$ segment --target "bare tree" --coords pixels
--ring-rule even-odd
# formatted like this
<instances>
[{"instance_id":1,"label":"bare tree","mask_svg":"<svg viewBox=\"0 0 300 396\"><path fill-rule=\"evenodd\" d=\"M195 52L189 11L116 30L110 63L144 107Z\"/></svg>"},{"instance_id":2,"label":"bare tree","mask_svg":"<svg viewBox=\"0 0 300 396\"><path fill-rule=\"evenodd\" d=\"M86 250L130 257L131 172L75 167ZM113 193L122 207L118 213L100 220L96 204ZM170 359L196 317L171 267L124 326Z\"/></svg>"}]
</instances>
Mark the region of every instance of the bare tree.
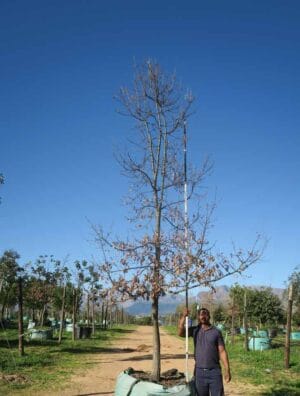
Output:
<instances>
[{"instance_id":1,"label":"bare tree","mask_svg":"<svg viewBox=\"0 0 300 396\"><path fill-rule=\"evenodd\" d=\"M153 339L153 355L152 378L157 381L160 377L160 340L158 314L159 306L159 298L168 292L176 293L202 285L212 286L215 281L234 273L243 271L260 258L260 252L254 248L245 254L241 250L235 251L228 259L223 255L213 255L212 248L208 243L207 232L210 227L210 220L214 205L208 207L204 213L198 208L188 223L188 233L185 232L187 223L182 212L184 181L184 170L182 158L182 148L183 128L191 113L192 95L183 91L175 76L164 73L157 63L149 61L135 69L135 77L132 89L121 88L118 99L122 106L120 113L133 119L136 123L137 132L131 142L132 148L124 155L119 155L118 160L124 173L132 182L129 196L127 202L132 210L131 220L137 227L135 237L125 241L119 239L113 240L100 226L93 226L97 241L102 249L103 259L100 270L102 275L111 286L110 293L118 293L121 299L150 298L152 305ZM188 200L195 196L199 204L201 196L196 192L203 179L211 170L210 160L205 160L201 170L196 170L190 167L188 171Z\"/></svg>"}]
</instances>

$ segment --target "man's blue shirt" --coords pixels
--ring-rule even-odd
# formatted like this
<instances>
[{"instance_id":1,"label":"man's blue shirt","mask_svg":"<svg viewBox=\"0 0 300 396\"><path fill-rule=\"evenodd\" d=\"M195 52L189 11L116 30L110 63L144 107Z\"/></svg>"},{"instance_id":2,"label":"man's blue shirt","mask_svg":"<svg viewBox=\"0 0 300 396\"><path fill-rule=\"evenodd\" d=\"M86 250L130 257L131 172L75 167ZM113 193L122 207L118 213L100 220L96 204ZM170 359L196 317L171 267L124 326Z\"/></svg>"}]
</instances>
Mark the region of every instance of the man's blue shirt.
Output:
<instances>
[{"instance_id":1,"label":"man's blue shirt","mask_svg":"<svg viewBox=\"0 0 300 396\"><path fill-rule=\"evenodd\" d=\"M196 368L203 368L207 369L220 368L219 357L219 346L224 346L224 342L222 334L220 330L213 326L205 330L199 326L194 326L189 328L189 336L194 337L195 351Z\"/></svg>"}]
</instances>

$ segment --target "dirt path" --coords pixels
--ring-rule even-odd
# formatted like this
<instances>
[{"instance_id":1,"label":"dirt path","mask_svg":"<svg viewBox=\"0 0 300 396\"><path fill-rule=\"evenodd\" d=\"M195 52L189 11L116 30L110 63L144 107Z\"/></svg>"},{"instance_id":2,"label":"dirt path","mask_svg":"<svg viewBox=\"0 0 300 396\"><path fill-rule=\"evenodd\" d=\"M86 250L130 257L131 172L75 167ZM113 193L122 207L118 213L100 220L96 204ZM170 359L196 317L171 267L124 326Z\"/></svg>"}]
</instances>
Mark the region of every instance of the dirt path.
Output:
<instances>
[{"instance_id":1,"label":"dirt path","mask_svg":"<svg viewBox=\"0 0 300 396\"><path fill-rule=\"evenodd\" d=\"M73 376L63 391L52 390L47 393L43 393L43 396L57 395L62 396L82 396L103 395L112 396L117 375L128 367L132 367L137 370L151 371L152 361L152 328L147 326L140 326L135 330L118 339L114 344L108 347L107 352L91 355L86 362L87 367L92 364L93 366L85 371L84 374ZM168 334L161 328L162 364L162 372L171 368L176 368L180 371L185 372L185 346L184 341ZM255 389L241 387L233 382L225 386L225 396L254 395ZM193 360L191 357L190 362L190 371L193 372Z\"/></svg>"}]
</instances>

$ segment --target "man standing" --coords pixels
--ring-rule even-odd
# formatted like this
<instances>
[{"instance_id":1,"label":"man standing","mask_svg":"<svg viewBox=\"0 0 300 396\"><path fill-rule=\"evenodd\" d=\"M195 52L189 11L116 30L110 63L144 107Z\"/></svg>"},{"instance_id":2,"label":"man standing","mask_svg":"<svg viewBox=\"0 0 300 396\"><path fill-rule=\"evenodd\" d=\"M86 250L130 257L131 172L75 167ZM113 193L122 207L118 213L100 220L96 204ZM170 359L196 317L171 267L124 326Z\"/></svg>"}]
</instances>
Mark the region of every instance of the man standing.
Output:
<instances>
[{"instance_id":1,"label":"man standing","mask_svg":"<svg viewBox=\"0 0 300 396\"><path fill-rule=\"evenodd\" d=\"M223 396L224 393L220 360L221 360L225 370L224 377L226 383L230 382L231 378L228 356L226 351L224 342L221 331L210 324L210 312L205 308L201 308L198 312L198 326L189 327L189 336L194 337L195 357L195 379L197 394L199 396ZM179 321L178 326L178 336L185 337L185 318L189 312L185 309L182 316Z\"/></svg>"}]
</instances>

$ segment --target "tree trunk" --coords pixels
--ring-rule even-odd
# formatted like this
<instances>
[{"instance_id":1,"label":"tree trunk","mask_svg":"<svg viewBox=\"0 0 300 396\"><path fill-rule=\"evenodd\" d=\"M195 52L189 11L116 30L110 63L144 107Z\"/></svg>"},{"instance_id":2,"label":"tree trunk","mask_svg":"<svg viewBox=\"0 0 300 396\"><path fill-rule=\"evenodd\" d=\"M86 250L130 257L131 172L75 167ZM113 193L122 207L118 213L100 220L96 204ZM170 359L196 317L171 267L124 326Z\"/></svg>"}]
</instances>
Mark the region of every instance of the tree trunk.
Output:
<instances>
[{"instance_id":1,"label":"tree trunk","mask_svg":"<svg viewBox=\"0 0 300 396\"><path fill-rule=\"evenodd\" d=\"M286 334L285 347L285 368L288 369L289 369L290 365L290 340L291 326L292 306L292 301L290 300L288 301L287 316Z\"/></svg>"},{"instance_id":2,"label":"tree trunk","mask_svg":"<svg viewBox=\"0 0 300 396\"><path fill-rule=\"evenodd\" d=\"M248 326L247 309L247 294L245 290L244 297L244 307L243 324L245 332L244 345L245 350L248 351L249 351L248 336Z\"/></svg>"},{"instance_id":3,"label":"tree trunk","mask_svg":"<svg viewBox=\"0 0 300 396\"><path fill-rule=\"evenodd\" d=\"M161 365L160 358L161 360L160 351L160 343L159 322L158 317L159 313L158 308L158 303L159 299L158 297L154 297L152 301L152 310L153 332L153 350L152 371L151 376L152 380L159 381L160 379Z\"/></svg>"},{"instance_id":4,"label":"tree trunk","mask_svg":"<svg viewBox=\"0 0 300 396\"><path fill-rule=\"evenodd\" d=\"M60 326L59 335L58 344L60 344L62 339L63 328L64 320L65 300L66 292L66 285L64 285L63 291L62 302L60 318Z\"/></svg>"},{"instance_id":5,"label":"tree trunk","mask_svg":"<svg viewBox=\"0 0 300 396\"><path fill-rule=\"evenodd\" d=\"M113 323L112 316L112 306L110 306L109 319L109 328L113 327L112 326L112 321Z\"/></svg>"},{"instance_id":6,"label":"tree trunk","mask_svg":"<svg viewBox=\"0 0 300 396\"><path fill-rule=\"evenodd\" d=\"M40 315L40 326L43 327L44 323L44 319L46 308L46 303L43 307L43 308Z\"/></svg>"},{"instance_id":7,"label":"tree trunk","mask_svg":"<svg viewBox=\"0 0 300 396\"><path fill-rule=\"evenodd\" d=\"M235 314L234 310L235 308L234 303L235 305L234 299L233 297L232 306L232 314L231 331L231 343L233 346L234 342L235 338L234 340L235 331L234 326L235 318Z\"/></svg>"},{"instance_id":8,"label":"tree trunk","mask_svg":"<svg viewBox=\"0 0 300 396\"><path fill-rule=\"evenodd\" d=\"M290 364L290 343L291 323L292 315L293 295L293 290L292 285L290 285L289 290L288 300L287 315L286 335L285 346L285 368L289 370Z\"/></svg>"},{"instance_id":9,"label":"tree trunk","mask_svg":"<svg viewBox=\"0 0 300 396\"><path fill-rule=\"evenodd\" d=\"M104 323L104 328L106 331L107 327L107 323L108 311L108 303L107 303L105 308Z\"/></svg>"},{"instance_id":10,"label":"tree trunk","mask_svg":"<svg viewBox=\"0 0 300 396\"><path fill-rule=\"evenodd\" d=\"M75 288L73 288L72 295L73 295L72 308L73 312L72 313L73 329L72 336L72 340L75 341L76 337L75 324L76 326L76 320L77 302L77 296Z\"/></svg>"},{"instance_id":11,"label":"tree trunk","mask_svg":"<svg viewBox=\"0 0 300 396\"><path fill-rule=\"evenodd\" d=\"M95 308L94 293L92 296L92 334L94 337L95 333L95 325L94 314Z\"/></svg>"},{"instance_id":12,"label":"tree trunk","mask_svg":"<svg viewBox=\"0 0 300 396\"><path fill-rule=\"evenodd\" d=\"M24 342L23 344L24 337L23 318L23 289L22 280L21 276L18 280L18 331L19 341L18 343L19 355L22 356L24 355Z\"/></svg>"},{"instance_id":13,"label":"tree trunk","mask_svg":"<svg viewBox=\"0 0 300 396\"><path fill-rule=\"evenodd\" d=\"M104 302L102 302L101 313L101 329L103 329L104 323Z\"/></svg>"},{"instance_id":14,"label":"tree trunk","mask_svg":"<svg viewBox=\"0 0 300 396\"><path fill-rule=\"evenodd\" d=\"M87 324L89 327L90 319L90 307L89 305L90 297L88 292L87 297Z\"/></svg>"},{"instance_id":15,"label":"tree trunk","mask_svg":"<svg viewBox=\"0 0 300 396\"><path fill-rule=\"evenodd\" d=\"M153 290L157 288L159 290L160 281L159 278L160 271L161 249L161 207L158 203L157 194L155 199L156 203L156 215L155 238L155 259L154 272L153 276L154 280L152 287L153 296L152 301L152 308L153 342L153 350L152 371L151 376L154 381L160 381L161 366L160 345L159 320L158 322L159 308L159 292Z\"/></svg>"},{"instance_id":16,"label":"tree trunk","mask_svg":"<svg viewBox=\"0 0 300 396\"><path fill-rule=\"evenodd\" d=\"M4 320L5 310L6 306L7 298L8 293L6 293L4 299L1 311L1 318L2 322Z\"/></svg>"}]
</instances>

